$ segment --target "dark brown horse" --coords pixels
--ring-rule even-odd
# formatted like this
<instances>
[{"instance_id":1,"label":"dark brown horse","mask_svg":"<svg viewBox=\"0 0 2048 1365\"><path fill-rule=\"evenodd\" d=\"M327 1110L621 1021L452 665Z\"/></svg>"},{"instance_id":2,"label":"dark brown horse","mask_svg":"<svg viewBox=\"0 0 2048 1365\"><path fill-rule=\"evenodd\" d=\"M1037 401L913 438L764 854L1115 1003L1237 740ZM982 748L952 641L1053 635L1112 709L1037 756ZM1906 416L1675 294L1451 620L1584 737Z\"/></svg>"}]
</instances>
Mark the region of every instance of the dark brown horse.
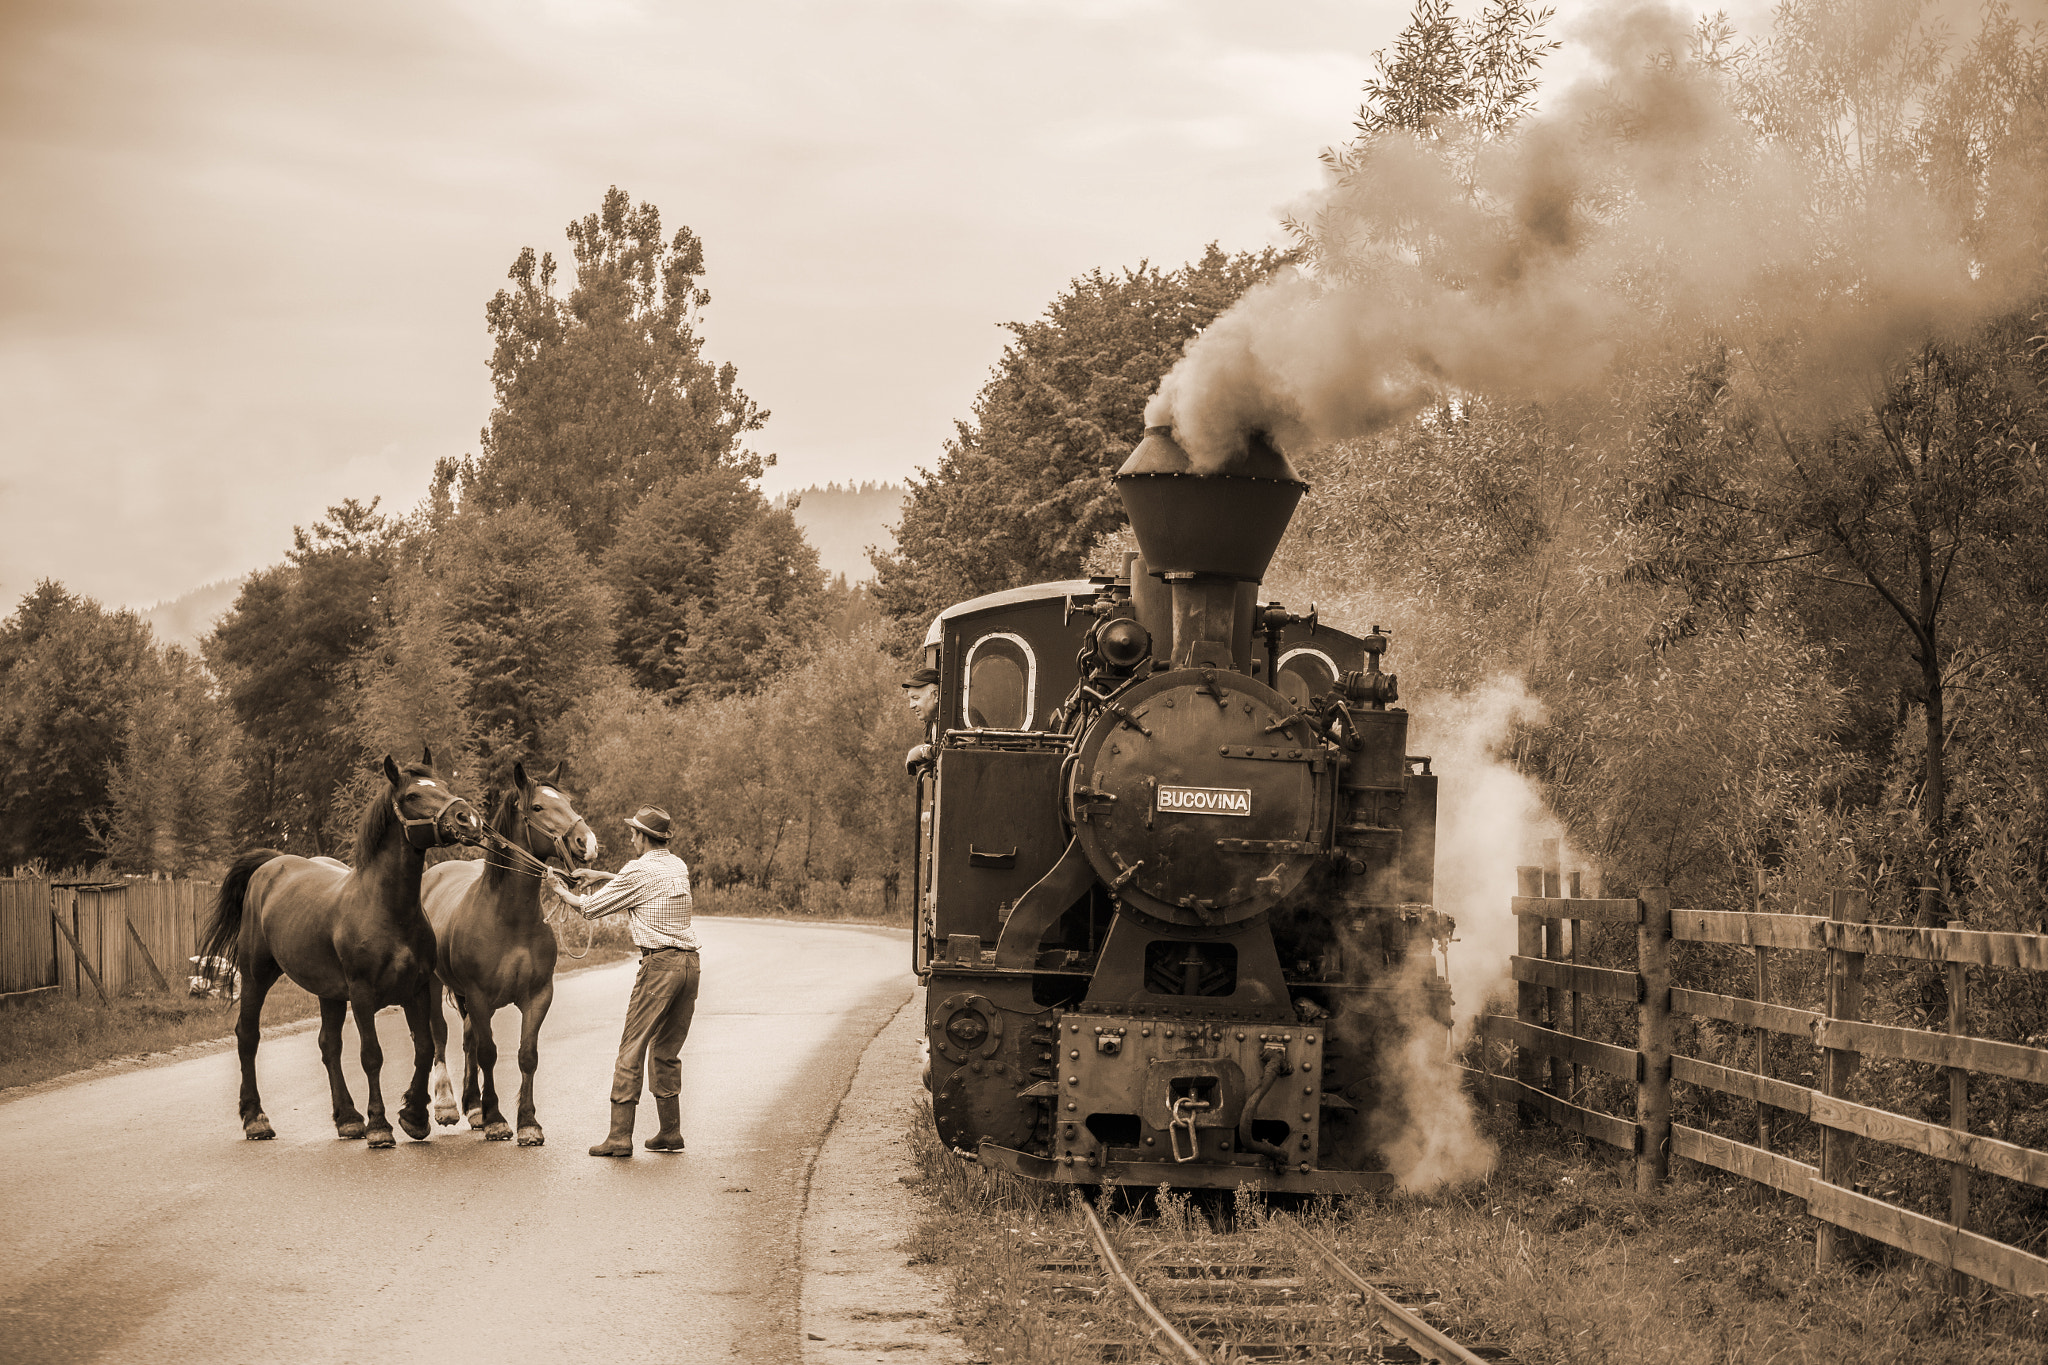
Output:
<instances>
[{"instance_id":1,"label":"dark brown horse","mask_svg":"<svg viewBox=\"0 0 2048 1365\"><path fill-rule=\"evenodd\" d=\"M537 784L530 781L523 764L514 764L514 787L500 802L486 838L489 850L482 861L445 862L428 870L423 883L423 904L436 938L436 969L462 1016L465 1069L461 1110L487 1140L506 1140L513 1135L500 1109L493 1075L498 1053L490 1022L496 1009L514 1004L520 1012L518 1140L520 1146L542 1146L545 1136L535 1114L533 1092L540 1030L552 1001L557 946L554 931L544 920L540 903L541 876L548 858L559 858L567 872L589 864L598 854L598 840L555 783L561 772ZM434 1117L443 1124L454 1124L457 1112L445 1062L447 1023L437 1001L431 1015L434 1037Z\"/></svg>"},{"instance_id":2,"label":"dark brown horse","mask_svg":"<svg viewBox=\"0 0 2048 1365\"><path fill-rule=\"evenodd\" d=\"M437 998L433 971L434 941L419 900L426 848L479 841L483 831L477 812L446 785L428 754L402 770L387 755L383 766L390 790L369 805L359 825L353 869L328 858L311 859L269 850L250 851L235 862L225 880L200 954L223 956L243 973L237 1036L241 1066L240 1112L247 1139L271 1139L275 1132L263 1111L254 1074L262 1004L277 979L284 974L321 1000L320 1052L329 1076L336 1130L342 1138L369 1137L371 1147L392 1147L395 1141L383 1105L380 1078L383 1056L376 1034L375 1013L387 1004L403 1005L414 1043L415 1073L398 1118L409 1138L424 1139L429 1133L425 1098L433 1044L428 1010ZM352 1103L340 1066L342 1017L353 1007L369 1098L368 1124Z\"/></svg>"}]
</instances>

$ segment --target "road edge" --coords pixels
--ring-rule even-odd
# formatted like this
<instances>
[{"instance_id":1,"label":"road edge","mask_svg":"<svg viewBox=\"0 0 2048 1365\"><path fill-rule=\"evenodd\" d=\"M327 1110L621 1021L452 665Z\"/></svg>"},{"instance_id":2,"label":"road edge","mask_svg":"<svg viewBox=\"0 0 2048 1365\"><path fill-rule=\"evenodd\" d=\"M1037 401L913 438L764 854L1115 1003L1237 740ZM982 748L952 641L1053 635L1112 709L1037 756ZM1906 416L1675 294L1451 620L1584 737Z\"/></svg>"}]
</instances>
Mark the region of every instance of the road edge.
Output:
<instances>
[{"instance_id":1,"label":"road edge","mask_svg":"<svg viewBox=\"0 0 2048 1365\"><path fill-rule=\"evenodd\" d=\"M904 1139L921 1064L925 990L916 986L907 1002L869 1040L805 1179L798 1252L800 1273L798 1324L803 1365L838 1365L885 1360L961 1365L968 1359L964 1344L946 1329L944 1288L938 1268L911 1263L910 1243L917 1217L913 1165Z\"/></svg>"}]
</instances>

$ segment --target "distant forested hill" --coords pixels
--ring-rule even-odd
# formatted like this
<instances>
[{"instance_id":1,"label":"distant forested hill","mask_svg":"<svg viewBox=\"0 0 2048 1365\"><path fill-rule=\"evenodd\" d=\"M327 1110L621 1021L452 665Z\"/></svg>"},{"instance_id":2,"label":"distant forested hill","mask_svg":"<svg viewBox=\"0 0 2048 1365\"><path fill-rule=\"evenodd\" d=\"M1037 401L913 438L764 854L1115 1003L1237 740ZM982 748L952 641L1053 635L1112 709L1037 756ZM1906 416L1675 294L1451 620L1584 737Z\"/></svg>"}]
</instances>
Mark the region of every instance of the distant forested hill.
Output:
<instances>
[{"instance_id":1,"label":"distant forested hill","mask_svg":"<svg viewBox=\"0 0 2048 1365\"><path fill-rule=\"evenodd\" d=\"M172 600L159 603L141 613L158 644L177 644L196 655L200 638L211 631L217 619L232 608L242 583L242 579L225 579L198 587Z\"/></svg>"},{"instance_id":2,"label":"distant forested hill","mask_svg":"<svg viewBox=\"0 0 2048 1365\"><path fill-rule=\"evenodd\" d=\"M866 483L843 485L831 483L775 497L774 505L781 509L794 497L797 503L794 517L807 539L817 548L822 566L830 575L844 574L850 582L860 582L874 575L866 554L867 546L894 547L890 529L900 518L907 488L893 483Z\"/></svg>"}]
</instances>

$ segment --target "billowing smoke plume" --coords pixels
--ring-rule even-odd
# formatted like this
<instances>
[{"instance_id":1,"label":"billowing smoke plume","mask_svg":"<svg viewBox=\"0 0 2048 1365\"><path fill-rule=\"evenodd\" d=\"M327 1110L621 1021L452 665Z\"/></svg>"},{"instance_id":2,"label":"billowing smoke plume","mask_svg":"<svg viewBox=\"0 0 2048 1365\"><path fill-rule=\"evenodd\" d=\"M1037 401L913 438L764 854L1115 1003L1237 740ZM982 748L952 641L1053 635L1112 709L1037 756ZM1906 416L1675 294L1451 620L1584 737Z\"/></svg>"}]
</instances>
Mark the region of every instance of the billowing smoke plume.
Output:
<instances>
[{"instance_id":1,"label":"billowing smoke plume","mask_svg":"<svg viewBox=\"0 0 2048 1365\"><path fill-rule=\"evenodd\" d=\"M1828 159L1767 146L1731 112L1725 78L1687 60L1691 25L1681 12L1655 2L1609 5L1572 35L1590 48L1597 70L1506 141L1476 145L1468 162L1398 134L1379 140L1359 173L1298 210L1323 252L1317 279L1287 272L1252 290L1197 339L1148 405L1147 425L1170 424L1201 472L1225 471L1251 428L1270 432L1283 449L1363 435L1413 413L1444 390L1482 392L1509 399L1550 399L1583 389L1635 348L1713 333L1758 357L1768 343L1790 341L1808 376L1850 373L1893 353L1903 339L1968 325L2012 301L2013 281L2039 268L2036 211L1978 215L1965 194L1940 200L1896 165L1838 171L1853 188L1815 188ZM2039 209L2041 186L2007 177L2006 191ZM1776 109L1786 123L1827 111Z\"/></svg>"}]
</instances>

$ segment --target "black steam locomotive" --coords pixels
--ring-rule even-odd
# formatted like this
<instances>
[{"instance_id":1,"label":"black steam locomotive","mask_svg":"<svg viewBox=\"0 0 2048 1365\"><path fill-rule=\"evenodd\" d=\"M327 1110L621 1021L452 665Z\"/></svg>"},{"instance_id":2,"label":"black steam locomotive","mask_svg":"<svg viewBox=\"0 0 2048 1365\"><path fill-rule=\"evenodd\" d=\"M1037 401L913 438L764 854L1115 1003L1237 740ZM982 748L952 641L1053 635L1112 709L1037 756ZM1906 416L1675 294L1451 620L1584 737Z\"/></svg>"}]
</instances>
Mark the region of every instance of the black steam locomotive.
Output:
<instances>
[{"instance_id":1,"label":"black steam locomotive","mask_svg":"<svg viewBox=\"0 0 2048 1365\"><path fill-rule=\"evenodd\" d=\"M1426 758L1409 757L1394 675L1380 671L1385 635L1352 636L1259 599L1258 586L1305 486L1278 450L1255 432L1226 474L1197 474L1168 427L1151 427L1115 478L1140 548L1119 576L1031 585L948 607L926 635L925 660L941 674L937 740L921 777L915 968L926 985L934 1121L942 1140L990 1165L1049 1182L1349 1193L1390 1183L1381 1149L1395 1125L1381 1074L1417 1029L1448 1027L1450 991L1436 960L1453 927L1432 909L1437 781Z\"/></svg>"}]
</instances>

